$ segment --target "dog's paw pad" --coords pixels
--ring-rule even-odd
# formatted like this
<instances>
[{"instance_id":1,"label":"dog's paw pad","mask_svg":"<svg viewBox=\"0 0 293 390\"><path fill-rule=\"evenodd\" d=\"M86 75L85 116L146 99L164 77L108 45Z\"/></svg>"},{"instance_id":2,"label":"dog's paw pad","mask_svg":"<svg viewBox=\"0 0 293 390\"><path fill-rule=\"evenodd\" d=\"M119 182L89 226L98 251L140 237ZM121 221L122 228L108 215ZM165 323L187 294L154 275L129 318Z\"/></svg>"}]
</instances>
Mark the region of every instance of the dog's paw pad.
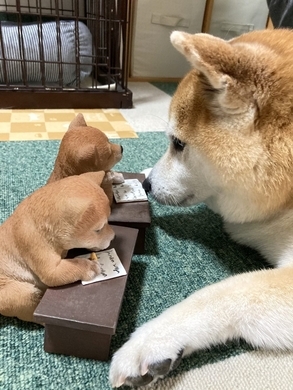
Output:
<instances>
[{"instance_id":1,"label":"dog's paw pad","mask_svg":"<svg viewBox=\"0 0 293 390\"><path fill-rule=\"evenodd\" d=\"M130 386L135 387L145 386L151 383L153 380L154 379L152 375L148 373L146 373L146 374L142 376L132 377L127 377L125 383L125 384Z\"/></svg>"},{"instance_id":2,"label":"dog's paw pad","mask_svg":"<svg viewBox=\"0 0 293 390\"><path fill-rule=\"evenodd\" d=\"M144 375L133 377L127 377L124 383L124 384L134 387L145 386L149 384L157 379L166 375L174 368L175 362L177 367L181 359L181 355L179 360L179 357L172 365L172 359L167 359L163 361L151 364L148 366L147 371ZM177 362L178 359L178 364Z\"/></svg>"},{"instance_id":3,"label":"dog's paw pad","mask_svg":"<svg viewBox=\"0 0 293 390\"><path fill-rule=\"evenodd\" d=\"M176 369L179 365L182 359L183 354L184 350L182 349L179 353L177 359L174 361L172 366L172 370Z\"/></svg>"},{"instance_id":4,"label":"dog's paw pad","mask_svg":"<svg viewBox=\"0 0 293 390\"><path fill-rule=\"evenodd\" d=\"M151 364L148 367L148 373L154 377L167 375L170 371L176 369L179 365L182 359L183 351L182 349L178 354L178 356L174 362L173 360L173 363L171 358L158 362Z\"/></svg>"},{"instance_id":5,"label":"dog's paw pad","mask_svg":"<svg viewBox=\"0 0 293 390\"><path fill-rule=\"evenodd\" d=\"M170 370L171 365L172 361L171 359L166 359L166 360L156 363L149 365L148 370L149 373L153 376L157 376L166 375Z\"/></svg>"},{"instance_id":6,"label":"dog's paw pad","mask_svg":"<svg viewBox=\"0 0 293 390\"><path fill-rule=\"evenodd\" d=\"M177 355L175 359L168 358L161 361L149 364L145 364L141 363L140 369L136 371L141 373L141 375L128 375L123 376L123 366L119 367L119 363L114 369L115 373L112 366L112 379L111 381L113 386L119 387L125 385L132 387L136 387L149 385L150 383L154 383L157 379L162 378L168 374L172 370L176 369L181 361L183 354L183 348ZM139 365L136 366L139 367Z\"/></svg>"}]
</instances>

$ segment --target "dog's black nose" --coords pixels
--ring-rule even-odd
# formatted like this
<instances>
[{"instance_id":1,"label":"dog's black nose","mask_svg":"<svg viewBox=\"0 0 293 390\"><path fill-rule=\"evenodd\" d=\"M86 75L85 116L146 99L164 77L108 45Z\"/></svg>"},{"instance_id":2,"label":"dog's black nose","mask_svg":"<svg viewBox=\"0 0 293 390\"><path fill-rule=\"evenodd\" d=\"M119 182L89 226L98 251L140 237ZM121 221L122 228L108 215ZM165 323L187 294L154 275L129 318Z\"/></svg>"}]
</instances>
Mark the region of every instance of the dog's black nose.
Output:
<instances>
[{"instance_id":1,"label":"dog's black nose","mask_svg":"<svg viewBox=\"0 0 293 390\"><path fill-rule=\"evenodd\" d=\"M149 192L151 192L151 184L148 178L146 178L143 182L142 187L143 185L144 190L148 193Z\"/></svg>"},{"instance_id":2,"label":"dog's black nose","mask_svg":"<svg viewBox=\"0 0 293 390\"><path fill-rule=\"evenodd\" d=\"M120 145L121 149L121 154L123 154L123 147L124 146Z\"/></svg>"}]
</instances>

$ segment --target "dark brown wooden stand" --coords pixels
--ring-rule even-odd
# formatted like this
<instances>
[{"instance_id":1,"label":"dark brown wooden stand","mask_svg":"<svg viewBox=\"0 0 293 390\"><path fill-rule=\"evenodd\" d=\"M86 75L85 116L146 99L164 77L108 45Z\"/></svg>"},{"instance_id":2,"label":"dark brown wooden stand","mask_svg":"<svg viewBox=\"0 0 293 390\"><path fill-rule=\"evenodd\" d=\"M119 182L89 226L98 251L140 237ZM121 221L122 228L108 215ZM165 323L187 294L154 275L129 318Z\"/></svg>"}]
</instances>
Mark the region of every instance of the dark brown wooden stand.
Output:
<instances>
[{"instance_id":1,"label":"dark brown wooden stand","mask_svg":"<svg viewBox=\"0 0 293 390\"><path fill-rule=\"evenodd\" d=\"M112 211L109 220L110 224L135 228L139 230L137 241L134 252L136 254L140 254L144 253L145 247L145 240L146 228L150 226L151 221L150 212L149 202L147 201L124 203L116 203L114 199L112 206ZM142 183L145 178L145 174L133 173L128 173L122 172L124 179L138 179Z\"/></svg>"},{"instance_id":2,"label":"dark brown wooden stand","mask_svg":"<svg viewBox=\"0 0 293 390\"><path fill-rule=\"evenodd\" d=\"M47 289L34 314L36 321L45 325L45 333L44 348L46 352L69 355L100 360L108 360L111 338L115 333L127 279L127 275L121 277L91 284L83 286L80 282L65 286ZM118 226L113 226L116 235L109 248L115 248L116 252L128 274L138 233L137 229ZM72 250L70 256L88 252L79 250L75 254Z\"/></svg>"}]
</instances>

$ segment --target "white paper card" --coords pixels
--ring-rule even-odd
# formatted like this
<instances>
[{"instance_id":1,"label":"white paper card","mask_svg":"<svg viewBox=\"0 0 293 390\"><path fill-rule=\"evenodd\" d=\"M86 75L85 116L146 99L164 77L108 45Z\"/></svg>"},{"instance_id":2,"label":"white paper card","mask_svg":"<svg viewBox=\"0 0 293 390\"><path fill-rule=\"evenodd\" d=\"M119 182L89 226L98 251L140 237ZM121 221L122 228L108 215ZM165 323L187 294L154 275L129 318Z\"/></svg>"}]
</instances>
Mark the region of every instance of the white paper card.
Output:
<instances>
[{"instance_id":1,"label":"white paper card","mask_svg":"<svg viewBox=\"0 0 293 390\"><path fill-rule=\"evenodd\" d=\"M101 269L101 273L93 279L89 281L82 281L82 284L85 285L118 277L122 276L127 274L115 250L116 249L110 249L103 251L95 252L99 262ZM77 257L83 257L90 258L91 254L91 253L79 256Z\"/></svg>"},{"instance_id":2,"label":"white paper card","mask_svg":"<svg viewBox=\"0 0 293 390\"><path fill-rule=\"evenodd\" d=\"M117 203L133 202L140 201L144 201L148 199L145 191L142 186L141 182L137 179L126 179L123 183L119 184L115 184L113 185L113 189L114 197Z\"/></svg>"}]
</instances>

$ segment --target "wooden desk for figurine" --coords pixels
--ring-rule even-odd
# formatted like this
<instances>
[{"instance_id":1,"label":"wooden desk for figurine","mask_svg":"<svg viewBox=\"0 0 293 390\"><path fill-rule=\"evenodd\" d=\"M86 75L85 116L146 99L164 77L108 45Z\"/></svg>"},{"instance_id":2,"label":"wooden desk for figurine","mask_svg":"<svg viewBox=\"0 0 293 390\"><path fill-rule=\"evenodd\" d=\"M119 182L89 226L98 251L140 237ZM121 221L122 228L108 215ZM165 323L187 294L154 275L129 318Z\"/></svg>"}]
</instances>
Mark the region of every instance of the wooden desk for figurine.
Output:
<instances>
[{"instance_id":1,"label":"wooden desk for figurine","mask_svg":"<svg viewBox=\"0 0 293 390\"><path fill-rule=\"evenodd\" d=\"M34 316L36 321L45 325L45 333L44 348L46 352L69 355L100 360L108 360L111 338L115 333L127 279L127 275L116 278L83 286L80 282L65 286L47 289L40 303L35 311ZM137 229L118 226L113 226L116 235L109 248L115 248L116 252L128 274L135 245L138 233ZM83 250L73 251L69 254L75 256L87 252Z\"/></svg>"},{"instance_id":2,"label":"wooden desk for figurine","mask_svg":"<svg viewBox=\"0 0 293 390\"><path fill-rule=\"evenodd\" d=\"M109 219L109 223L116 225L129 227L138 229L138 236L134 252L136 254L140 254L144 253L145 245L145 240L146 228L150 226L151 221L150 212L149 202L147 201L124 203L116 203L114 199L112 207L112 211ZM138 179L142 183L145 178L145 174L133 173L127 173L123 172L124 179Z\"/></svg>"}]
</instances>

